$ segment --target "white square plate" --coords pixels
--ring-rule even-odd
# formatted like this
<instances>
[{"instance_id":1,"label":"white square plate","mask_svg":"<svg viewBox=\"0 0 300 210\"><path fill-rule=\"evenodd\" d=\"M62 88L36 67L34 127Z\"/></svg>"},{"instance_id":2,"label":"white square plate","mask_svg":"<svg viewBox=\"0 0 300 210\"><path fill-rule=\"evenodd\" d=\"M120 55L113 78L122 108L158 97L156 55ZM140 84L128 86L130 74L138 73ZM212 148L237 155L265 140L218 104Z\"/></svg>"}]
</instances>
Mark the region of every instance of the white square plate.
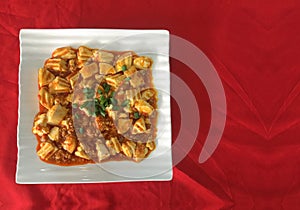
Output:
<instances>
[{"instance_id":1,"label":"white square plate","mask_svg":"<svg viewBox=\"0 0 300 210\"><path fill-rule=\"evenodd\" d=\"M169 32L165 30L134 30L100 29L40 29L36 30L26 29L20 30L20 55L19 78L19 104L18 137L17 141L18 147L18 157L16 177L16 182L21 184L30 183L87 183L110 182L172 180L171 133L170 100L169 38ZM148 158L139 163L135 163L130 161L115 161L103 163L101 165L91 164L66 167L53 165L42 162L37 156L35 151L37 143L36 139L32 132L33 119L38 111L38 84L37 86L38 69L43 66L44 61L51 56L52 51L58 47L67 46L79 47L80 45L85 45L94 48L122 51L125 50L132 50L136 52L140 55L148 55L152 57L154 61L153 72L154 84L159 93L159 100L158 104L159 112L157 140L157 148L152 152Z\"/></svg>"}]
</instances>

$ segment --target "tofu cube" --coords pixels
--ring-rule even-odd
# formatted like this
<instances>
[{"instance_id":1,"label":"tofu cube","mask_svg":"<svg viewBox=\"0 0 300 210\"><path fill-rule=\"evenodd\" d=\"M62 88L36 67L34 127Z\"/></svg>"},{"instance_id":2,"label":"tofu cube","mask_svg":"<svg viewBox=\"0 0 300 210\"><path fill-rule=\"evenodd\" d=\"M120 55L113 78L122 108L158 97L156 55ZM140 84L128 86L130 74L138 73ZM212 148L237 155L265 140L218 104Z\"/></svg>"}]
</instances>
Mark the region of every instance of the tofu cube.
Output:
<instances>
[{"instance_id":1,"label":"tofu cube","mask_svg":"<svg viewBox=\"0 0 300 210\"><path fill-rule=\"evenodd\" d=\"M52 108L47 112L48 124L53 125L59 125L59 123L63 120L66 115L68 111L68 109L64 107L59 104L55 104L57 105L52 106Z\"/></svg>"}]
</instances>

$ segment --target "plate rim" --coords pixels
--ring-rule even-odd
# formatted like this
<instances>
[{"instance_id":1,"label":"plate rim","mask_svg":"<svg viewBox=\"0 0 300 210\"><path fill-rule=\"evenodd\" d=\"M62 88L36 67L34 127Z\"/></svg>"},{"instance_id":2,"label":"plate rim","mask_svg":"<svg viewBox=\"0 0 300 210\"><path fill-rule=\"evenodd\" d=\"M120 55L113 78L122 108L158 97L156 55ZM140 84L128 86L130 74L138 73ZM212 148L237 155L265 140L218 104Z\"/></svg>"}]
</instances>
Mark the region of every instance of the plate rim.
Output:
<instances>
[{"instance_id":1,"label":"plate rim","mask_svg":"<svg viewBox=\"0 0 300 210\"><path fill-rule=\"evenodd\" d=\"M21 75L22 71L23 56L24 54L22 44L25 40L22 40L22 36L27 33L39 31L43 32L64 31L90 31L100 33L104 31L109 32L121 31L125 33L129 31L133 33L140 34L143 32L147 33L152 32L159 34L164 34L168 36L168 50L170 50L170 32L165 29L111 29L107 28L103 29L91 28L66 28L62 29L21 29L19 32L19 41L20 57L18 77L18 88L19 92L18 97L18 112L17 135L17 162L16 167L15 182L18 184L69 184L67 183L73 184L96 183L102 183L125 182L129 182L152 181L169 181L173 179L173 165L170 170L166 171L162 174L159 174L159 176L168 175L166 178L157 178L153 179L149 178L132 178L126 179L126 178L119 180L99 180L83 181L81 180L75 181L25 181L20 179L21 174L20 173L21 168L20 163L21 150L20 139L20 131L21 123L20 125L21 109L21 105L22 83L21 85L22 77ZM171 113L171 105L169 110L170 122L170 128L172 128ZM170 62L168 58L168 64L169 82L170 80ZM172 162L172 151L170 147L170 152L171 160ZM74 166L67 166L70 167L74 167L85 166L83 165L78 165ZM172 131L170 134L172 142ZM171 100L170 96L168 100Z\"/></svg>"}]
</instances>

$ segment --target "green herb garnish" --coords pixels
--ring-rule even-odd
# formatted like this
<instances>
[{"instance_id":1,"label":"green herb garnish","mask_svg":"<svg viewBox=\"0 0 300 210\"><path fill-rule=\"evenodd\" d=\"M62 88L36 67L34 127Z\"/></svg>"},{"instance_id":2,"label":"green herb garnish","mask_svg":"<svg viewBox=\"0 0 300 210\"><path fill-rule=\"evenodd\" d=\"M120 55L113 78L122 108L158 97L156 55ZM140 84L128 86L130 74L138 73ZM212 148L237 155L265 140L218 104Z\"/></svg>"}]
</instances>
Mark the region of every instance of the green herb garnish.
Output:
<instances>
[{"instance_id":1,"label":"green herb garnish","mask_svg":"<svg viewBox=\"0 0 300 210\"><path fill-rule=\"evenodd\" d=\"M83 88L83 93L86 94L94 93L94 89L86 87L87 88Z\"/></svg>"},{"instance_id":2,"label":"green herb garnish","mask_svg":"<svg viewBox=\"0 0 300 210\"><path fill-rule=\"evenodd\" d=\"M85 94L89 92L90 92L90 88L83 88L83 93L85 93Z\"/></svg>"},{"instance_id":3,"label":"green herb garnish","mask_svg":"<svg viewBox=\"0 0 300 210\"><path fill-rule=\"evenodd\" d=\"M88 106L90 102L91 101L86 101L79 107L82 109Z\"/></svg>"},{"instance_id":4,"label":"green herb garnish","mask_svg":"<svg viewBox=\"0 0 300 210\"><path fill-rule=\"evenodd\" d=\"M111 99L110 97L111 104L115 105L119 104L118 103L116 99L112 97Z\"/></svg>"},{"instance_id":5,"label":"green herb garnish","mask_svg":"<svg viewBox=\"0 0 300 210\"><path fill-rule=\"evenodd\" d=\"M103 83L102 86L104 89L105 89L108 84L107 83Z\"/></svg>"},{"instance_id":6,"label":"green herb garnish","mask_svg":"<svg viewBox=\"0 0 300 210\"><path fill-rule=\"evenodd\" d=\"M84 88L83 91L84 94L87 99L89 99L93 98L95 90L94 92L94 89L88 88Z\"/></svg>"},{"instance_id":7,"label":"green herb garnish","mask_svg":"<svg viewBox=\"0 0 300 210\"><path fill-rule=\"evenodd\" d=\"M75 113L74 116L76 119L79 119L79 117L78 113Z\"/></svg>"},{"instance_id":8,"label":"green herb garnish","mask_svg":"<svg viewBox=\"0 0 300 210\"><path fill-rule=\"evenodd\" d=\"M100 110L100 114L104 117L106 116L106 112L104 110Z\"/></svg>"},{"instance_id":9,"label":"green herb garnish","mask_svg":"<svg viewBox=\"0 0 300 210\"><path fill-rule=\"evenodd\" d=\"M115 92L110 89L112 89L110 85L106 83L102 83L98 90L99 96L99 97L94 99L95 105L95 110L94 114L97 116L101 116L100 115L104 117L107 115L106 110L106 108L110 106L112 104L117 105L117 103L116 99L113 98L115 94Z\"/></svg>"},{"instance_id":10,"label":"green herb garnish","mask_svg":"<svg viewBox=\"0 0 300 210\"><path fill-rule=\"evenodd\" d=\"M116 92L114 91L112 91L110 96L113 98L114 97L115 97Z\"/></svg>"},{"instance_id":11,"label":"green herb garnish","mask_svg":"<svg viewBox=\"0 0 300 210\"><path fill-rule=\"evenodd\" d=\"M112 110L114 111L118 111L119 110L119 106L113 106Z\"/></svg>"},{"instance_id":12,"label":"green herb garnish","mask_svg":"<svg viewBox=\"0 0 300 210\"><path fill-rule=\"evenodd\" d=\"M127 99L123 101L121 105L123 107L127 106L129 103L130 101L131 100Z\"/></svg>"},{"instance_id":13,"label":"green herb garnish","mask_svg":"<svg viewBox=\"0 0 300 210\"><path fill-rule=\"evenodd\" d=\"M78 108L78 104L76 103L72 103L72 108L76 108L74 109Z\"/></svg>"},{"instance_id":14,"label":"green herb garnish","mask_svg":"<svg viewBox=\"0 0 300 210\"><path fill-rule=\"evenodd\" d=\"M140 118L140 116L139 112L134 112L133 115L134 119L136 119Z\"/></svg>"},{"instance_id":15,"label":"green herb garnish","mask_svg":"<svg viewBox=\"0 0 300 210\"><path fill-rule=\"evenodd\" d=\"M103 95L101 95L100 98L100 103L102 104L107 100L105 96Z\"/></svg>"},{"instance_id":16,"label":"green herb garnish","mask_svg":"<svg viewBox=\"0 0 300 210\"><path fill-rule=\"evenodd\" d=\"M85 94L86 99L92 99L94 95L94 93L88 93L90 94Z\"/></svg>"},{"instance_id":17,"label":"green herb garnish","mask_svg":"<svg viewBox=\"0 0 300 210\"><path fill-rule=\"evenodd\" d=\"M109 86L111 85L107 85L105 88L105 93L108 93L109 92L111 87Z\"/></svg>"},{"instance_id":18,"label":"green herb garnish","mask_svg":"<svg viewBox=\"0 0 300 210\"><path fill-rule=\"evenodd\" d=\"M79 133L82 134L83 134L84 130L81 126L79 129Z\"/></svg>"},{"instance_id":19,"label":"green herb garnish","mask_svg":"<svg viewBox=\"0 0 300 210\"><path fill-rule=\"evenodd\" d=\"M127 66L125 65L124 64L121 68L123 72L127 70Z\"/></svg>"}]
</instances>

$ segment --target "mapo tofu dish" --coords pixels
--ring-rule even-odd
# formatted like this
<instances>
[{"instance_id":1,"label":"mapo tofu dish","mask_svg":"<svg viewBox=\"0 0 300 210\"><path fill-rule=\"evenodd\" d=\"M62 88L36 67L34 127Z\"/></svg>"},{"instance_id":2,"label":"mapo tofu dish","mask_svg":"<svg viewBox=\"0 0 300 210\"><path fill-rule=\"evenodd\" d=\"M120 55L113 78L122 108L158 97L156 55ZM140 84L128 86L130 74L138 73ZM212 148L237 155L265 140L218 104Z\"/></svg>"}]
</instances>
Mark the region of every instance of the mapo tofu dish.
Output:
<instances>
[{"instance_id":1,"label":"mapo tofu dish","mask_svg":"<svg viewBox=\"0 0 300 210\"><path fill-rule=\"evenodd\" d=\"M152 69L153 61L150 57L137 55L133 50L123 52L93 49L82 46L76 49L71 47L64 47L54 50L51 57L45 61L43 68L38 69L38 85L39 91L38 95L40 106L38 114L35 116L32 131L36 135L38 143L36 151L40 159L48 163L66 166L117 160L130 160L139 162L148 157L156 146L156 126L158 114L157 109L157 92L153 84L152 75Z\"/></svg>"}]
</instances>

